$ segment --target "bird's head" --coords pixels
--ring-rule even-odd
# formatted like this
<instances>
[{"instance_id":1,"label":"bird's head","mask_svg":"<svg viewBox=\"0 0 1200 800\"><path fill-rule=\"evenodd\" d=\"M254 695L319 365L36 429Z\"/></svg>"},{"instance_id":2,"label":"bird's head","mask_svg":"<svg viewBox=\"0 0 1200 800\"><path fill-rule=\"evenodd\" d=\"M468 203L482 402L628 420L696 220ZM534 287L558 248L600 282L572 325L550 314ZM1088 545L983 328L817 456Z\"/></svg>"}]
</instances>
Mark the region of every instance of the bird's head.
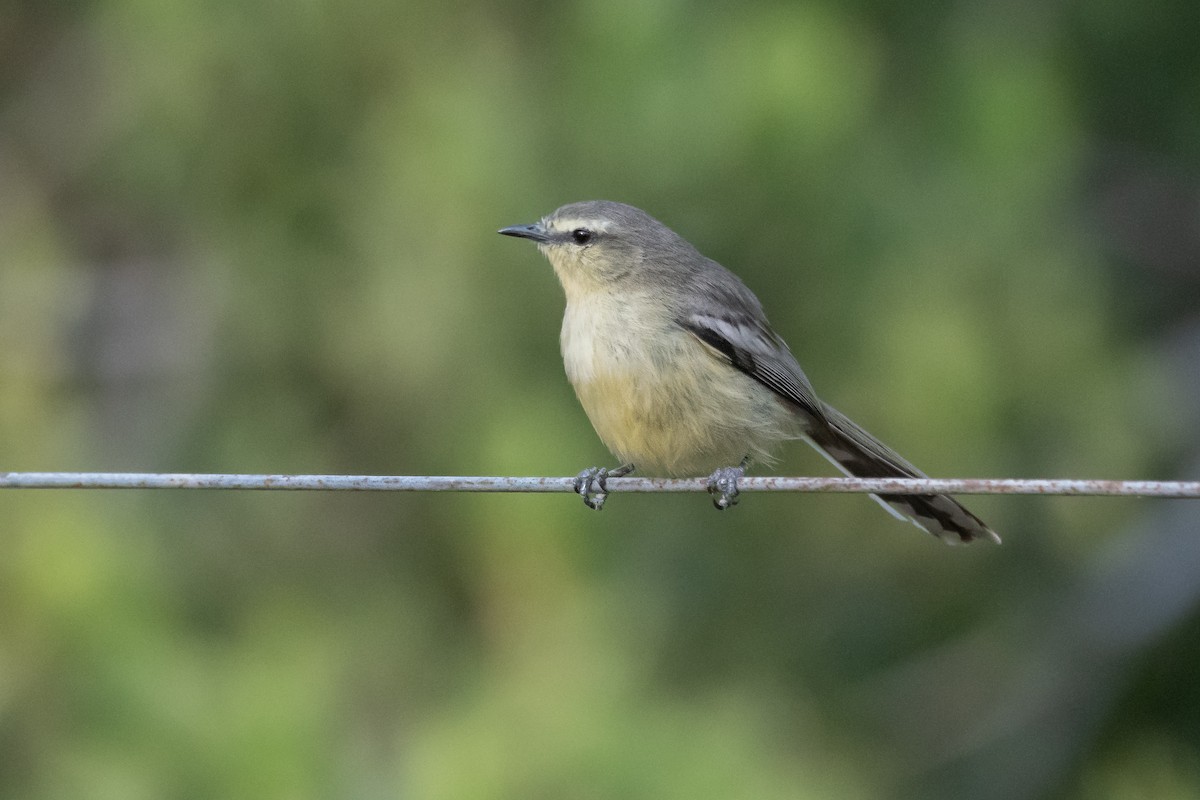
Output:
<instances>
[{"instance_id":1,"label":"bird's head","mask_svg":"<svg viewBox=\"0 0 1200 800\"><path fill-rule=\"evenodd\" d=\"M611 201L584 201L563 206L535 223L502 228L500 234L533 240L551 263L569 297L573 294L610 286L642 270L648 262L659 268L669 267L693 248L662 223L635 207Z\"/></svg>"}]
</instances>

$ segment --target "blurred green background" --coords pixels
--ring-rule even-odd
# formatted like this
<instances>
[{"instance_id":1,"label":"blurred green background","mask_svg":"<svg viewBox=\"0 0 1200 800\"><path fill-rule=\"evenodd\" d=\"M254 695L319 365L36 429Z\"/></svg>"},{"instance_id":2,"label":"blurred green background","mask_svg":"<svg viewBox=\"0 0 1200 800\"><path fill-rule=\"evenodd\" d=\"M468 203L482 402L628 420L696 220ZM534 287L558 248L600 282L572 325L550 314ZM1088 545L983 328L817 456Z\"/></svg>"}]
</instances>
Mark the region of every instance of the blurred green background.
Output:
<instances>
[{"instance_id":1,"label":"blurred green background","mask_svg":"<svg viewBox=\"0 0 1200 800\"><path fill-rule=\"evenodd\" d=\"M0 3L0 458L5 469L563 475L609 460L563 378L556 340L563 299L550 268L532 247L494 234L571 201L603 197L641 205L741 275L759 294L821 394L935 476L1169 478L1200 477L1200 4L1188 0L1035 2L568 0L562 3L80 0ZM1004 547L946 548L859 496L749 495L734 513L716 514L704 496L613 496L602 515L567 496L8 491L0 498L0 796L8 798L1200 798L1200 505L1179 501L981 497L969 503L1006 538ZM795 444L776 472L829 475L820 457Z\"/></svg>"}]
</instances>

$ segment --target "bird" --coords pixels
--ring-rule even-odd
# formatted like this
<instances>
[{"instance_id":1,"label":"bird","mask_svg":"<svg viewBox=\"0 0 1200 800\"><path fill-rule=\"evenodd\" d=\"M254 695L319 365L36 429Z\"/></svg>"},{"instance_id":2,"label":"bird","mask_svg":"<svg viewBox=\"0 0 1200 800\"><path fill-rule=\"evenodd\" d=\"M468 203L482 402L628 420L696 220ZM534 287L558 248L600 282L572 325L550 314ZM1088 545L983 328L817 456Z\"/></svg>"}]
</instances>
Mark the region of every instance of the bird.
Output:
<instances>
[{"instance_id":1,"label":"bird","mask_svg":"<svg viewBox=\"0 0 1200 800\"><path fill-rule=\"evenodd\" d=\"M594 200L566 204L536 222L501 228L499 234L533 241L551 264L567 300L559 339L566 375L598 436L621 464L615 468L591 467L580 472L573 485L588 507L601 510L608 495L607 478L627 475L635 469L672 476L708 475L708 490L717 509L725 510L738 502L738 483L752 462L770 463L780 443L803 439L848 476L864 478L925 478L919 469L819 397L785 342L771 327L759 299L735 274L703 254L676 232L640 208L614 201ZM949 543L1001 540L989 526L949 495L871 495L886 510Z\"/></svg>"}]
</instances>

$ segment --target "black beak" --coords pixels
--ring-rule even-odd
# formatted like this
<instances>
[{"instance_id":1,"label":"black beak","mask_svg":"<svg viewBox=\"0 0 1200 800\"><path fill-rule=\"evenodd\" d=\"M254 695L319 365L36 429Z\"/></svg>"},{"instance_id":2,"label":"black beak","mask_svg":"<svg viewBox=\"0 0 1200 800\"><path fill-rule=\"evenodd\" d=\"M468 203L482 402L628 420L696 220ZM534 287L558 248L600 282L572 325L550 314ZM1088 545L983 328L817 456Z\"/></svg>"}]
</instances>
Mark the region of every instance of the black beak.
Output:
<instances>
[{"instance_id":1,"label":"black beak","mask_svg":"<svg viewBox=\"0 0 1200 800\"><path fill-rule=\"evenodd\" d=\"M528 239L540 243L548 242L550 238L549 234L545 228L541 223L532 223L534 224L518 225L512 226L500 229L498 233L509 236Z\"/></svg>"}]
</instances>

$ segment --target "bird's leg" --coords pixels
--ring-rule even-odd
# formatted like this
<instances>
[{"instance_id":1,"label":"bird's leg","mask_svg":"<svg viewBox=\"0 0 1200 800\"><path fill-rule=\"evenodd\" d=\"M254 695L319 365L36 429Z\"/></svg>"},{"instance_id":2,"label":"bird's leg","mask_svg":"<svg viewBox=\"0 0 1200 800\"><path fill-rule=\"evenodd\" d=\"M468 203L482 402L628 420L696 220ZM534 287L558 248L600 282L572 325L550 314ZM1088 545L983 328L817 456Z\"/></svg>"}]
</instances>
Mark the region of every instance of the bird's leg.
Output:
<instances>
[{"instance_id":1,"label":"bird's leg","mask_svg":"<svg viewBox=\"0 0 1200 800\"><path fill-rule=\"evenodd\" d=\"M719 510L724 510L736 504L739 493L738 482L744 475L750 460L749 455L741 461L740 466L718 468L710 476L708 480L708 490L713 500L714 506Z\"/></svg>"},{"instance_id":2,"label":"bird's leg","mask_svg":"<svg viewBox=\"0 0 1200 800\"><path fill-rule=\"evenodd\" d=\"M597 510L602 510L607 494L606 482L608 477L622 477L632 472L636 467L632 464L625 464L612 470L602 467L593 467L586 469L579 473L574 482L574 490L581 495L585 504L590 508Z\"/></svg>"}]
</instances>

